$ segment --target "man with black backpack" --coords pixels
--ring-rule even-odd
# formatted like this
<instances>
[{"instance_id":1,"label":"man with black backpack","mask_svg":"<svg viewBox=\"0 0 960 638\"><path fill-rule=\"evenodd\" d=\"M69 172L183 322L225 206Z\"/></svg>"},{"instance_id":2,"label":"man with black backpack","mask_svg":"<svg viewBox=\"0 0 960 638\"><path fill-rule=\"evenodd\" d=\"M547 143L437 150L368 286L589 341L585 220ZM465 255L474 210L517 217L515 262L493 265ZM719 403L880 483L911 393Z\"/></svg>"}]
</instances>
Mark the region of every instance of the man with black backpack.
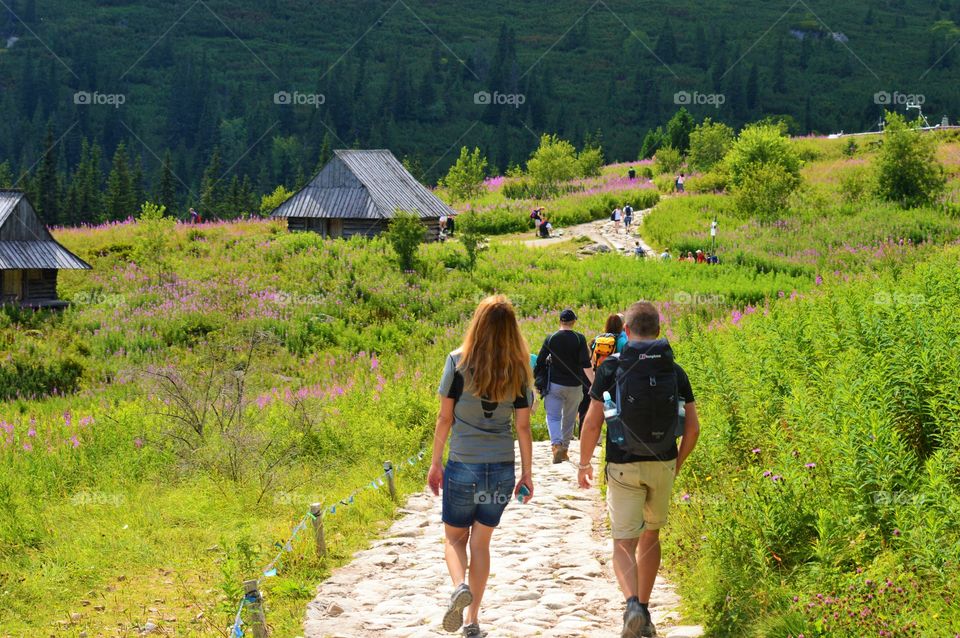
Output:
<instances>
[{"instance_id":1,"label":"man with black backpack","mask_svg":"<svg viewBox=\"0 0 960 638\"><path fill-rule=\"evenodd\" d=\"M573 436L579 406L583 398L584 389L590 385L594 376L585 336L573 329L578 318L572 309L565 309L560 314L560 329L546 338L539 352L534 373L536 387L542 396L552 445L553 461L556 465L569 460L568 449Z\"/></svg>"},{"instance_id":2,"label":"man with black backpack","mask_svg":"<svg viewBox=\"0 0 960 638\"><path fill-rule=\"evenodd\" d=\"M659 531L666 523L674 478L696 444L699 434L699 425L692 388L685 372L673 359L673 352L666 339L660 339L659 312L650 302L638 302L629 307L624 320L628 342L621 353L610 356L599 366L590 392L591 404L582 429L578 483L583 488L589 487L594 477L591 460L600 436L602 422L607 419L607 503L614 543L614 570L626 601L622 638L648 637L657 635L648 607L661 559ZM680 407L685 408L685 419L680 417ZM683 436L678 448L677 436Z\"/></svg>"}]
</instances>

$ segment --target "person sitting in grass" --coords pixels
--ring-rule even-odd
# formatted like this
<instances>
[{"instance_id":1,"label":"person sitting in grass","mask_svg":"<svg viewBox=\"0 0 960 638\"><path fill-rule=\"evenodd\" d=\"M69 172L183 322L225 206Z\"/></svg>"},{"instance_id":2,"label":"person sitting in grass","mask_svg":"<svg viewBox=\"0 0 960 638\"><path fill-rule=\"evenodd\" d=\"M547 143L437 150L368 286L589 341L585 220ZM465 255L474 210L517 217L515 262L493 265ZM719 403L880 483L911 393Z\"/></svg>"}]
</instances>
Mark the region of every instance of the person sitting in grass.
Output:
<instances>
[{"instance_id":1,"label":"person sitting in grass","mask_svg":"<svg viewBox=\"0 0 960 638\"><path fill-rule=\"evenodd\" d=\"M695 446L699 435L699 423L690 382L684 370L674 362L672 350L666 339L660 339L659 311L650 302L636 302L625 314L625 327L629 340L622 353L610 356L599 367L590 393L591 402L581 434L578 482L581 488L589 488L594 477L592 459L605 416L604 395L608 393L617 406L618 415L607 419L606 455L607 504L614 544L613 568L626 601L622 638L648 637L657 635L648 608L661 559L659 532L666 524L674 479ZM678 413L681 402L686 410L682 433ZM678 448L676 439L677 433L683 435Z\"/></svg>"},{"instance_id":2,"label":"person sitting in grass","mask_svg":"<svg viewBox=\"0 0 960 638\"><path fill-rule=\"evenodd\" d=\"M507 505L516 494L528 503L533 495L531 414L532 394L531 358L512 305L505 296L492 296L483 300L476 309L461 346L447 357L439 387L440 407L434 438L432 463L426 480L433 493L439 496L442 485L442 517L446 537L445 558L454 587L442 622L444 630L453 633L462 627L465 638L480 638L483 634L479 627L479 612L490 571L490 541ZM521 477L516 481L513 424L516 429L521 459ZM448 437L450 444L447 465L441 464Z\"/></svg>"}]
</instances>

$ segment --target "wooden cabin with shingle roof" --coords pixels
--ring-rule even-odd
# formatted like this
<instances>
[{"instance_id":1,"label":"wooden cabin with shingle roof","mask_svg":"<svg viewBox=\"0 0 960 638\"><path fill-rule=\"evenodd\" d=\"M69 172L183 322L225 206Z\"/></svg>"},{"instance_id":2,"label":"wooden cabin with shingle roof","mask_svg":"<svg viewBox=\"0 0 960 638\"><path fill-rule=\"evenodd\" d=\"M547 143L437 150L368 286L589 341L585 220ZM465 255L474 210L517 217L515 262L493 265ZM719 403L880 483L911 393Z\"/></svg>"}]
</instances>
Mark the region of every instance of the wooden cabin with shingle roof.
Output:
<instances>
[{"instance_id":1,"label":"wooden cabin with shingle roof","mask_svg":"<svg viewBox=\"0 0 960 638\"><path fill-rule=\"evenodd\" d=\"M39 218L35 210L21 190L0 189L0 303L18 305L37 308L66 306L68 302L60 301L57 296L57 274L60 269L91 269L90 265L72 253L56 241Z\"/></svg>"},{"instance_id":2,"label":"wooden cabin with shingle roof","mask_svg":"<svg viewBox=\"0 0 960 638\"><path fill-rule=\"evenodd\" d=\"M271 218L286 218L290 231L314 231L326 237L347 238L357 235L372 237L385 230L397 210L407 211L420 216L429 238L438 237L440 217L454 214L453 210L413 177L389 150L336 150L332 159L308 184L273 211Z\"/></svg>"}]
</instances>

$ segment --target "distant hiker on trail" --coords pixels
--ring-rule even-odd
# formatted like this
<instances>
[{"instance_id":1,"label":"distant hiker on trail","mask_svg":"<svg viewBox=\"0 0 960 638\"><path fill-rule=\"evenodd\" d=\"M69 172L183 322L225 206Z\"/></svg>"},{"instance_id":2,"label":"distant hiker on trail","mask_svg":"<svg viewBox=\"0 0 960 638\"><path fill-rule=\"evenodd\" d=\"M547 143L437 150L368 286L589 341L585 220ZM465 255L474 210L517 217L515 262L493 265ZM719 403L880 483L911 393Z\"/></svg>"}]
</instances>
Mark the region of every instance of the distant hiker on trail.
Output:
<instances>
[{"instance_id":1,"label":"distant hiker on trail","mask_svg":"<svg viewBox=\"0 0 960 638\"><path fill-rule=\"evenodd\" d=\"M668 260L671 259L671 255L669 251L669 247L660 254L660 259L664 260Z\"/></svg>"},{"instance_id":2,"label":"distant hiker on trail","mask_svg":"<svg viewBox=\"0 0 960 638\"><path fill-rule=\"evenodd\" d=\"M530 407L533 400L529 349L522 335L513 306L505 296L492 296L483 300L476 309L461 346L448 355L439 387L440 409L436 425L431 466L426 480L434 495L439 495L442 485L442 517L446 536L445 559L454 587L443 621L444 630L455 633L463 624L463 636L470 638L480 638L479 611L490 571L490 541L508 503L516 497L527 504L533 496ZM516 427L521 459L520 481L515 481L515 461L512 425ZM443 467L442 458L449 435L450 443L447 465Z\"/></svg>"},{"instance_id":3,"label":"distant hiker on trail","mask_svg":"<svg viewBox=\"0 0 960 638\"><path fill-rule=\"evenodd\" d=\"M625 321L629 341L621 354L608 357L599 367L590 394L592 399L581 437L578 484L587 489L594 478L591 460L600 436L603 420L607 420L606 454L607 504L614 544L613 568L626 602L622 638L656 636L648 607L661 559L659 532L666 524L674 479L696 444L699 434L699 423L690 382L684 370L674 362L672 349L666 339L660 339L659 311L650 302L637 302L627 310ZM678 414L681 404L686 411L682 422ZM683 436L678 449L676 435Z\"/></svg>"},{"instance_id":4,"label":"distant hiker on trail","mask_svg":"<svg viewBox=\"0 0 960 638\"><path fill-rule=\"evenodd\" d=\"M685 192L684 186L685 182L685 177L682 171L676 179L676 191L681 193Z\"/></svg>"},{"instance_id":5,"label":"distant hiker on trail","mask_svg":"<svg viewBox=\"0 0 960 638\"><path fill-rule=\"evenodd\" d=\"M626 232L629 232L633 219L633 211L632 207L628 204L626 204L623 209L623 219Z\"/></svg>"},{"instance_id":6,"label":"distant hiker on trail","mask_svg":"<svg viewBox=\"0 0 960 638\"><path fill-rule=\"evenodd\" d=\"M697 263L705 263L706 259L706 258L702 250L698 249L695 254L695 259Z\"/></svg>"},{"instance_id":7,"label":"distant hiker on trail","mask_svg":"<svg viewBox=\"0 0 960 638\"><path fill-rule=\"evenodd\" d=\"M542 212L546 209L541 206L540 207L536 207L531 211L530 218L534 221L535 227L535 233L539 234L540 227L545 217Z\"/></svg>"},{"instance_id":8,"label":"distant hiker on trail","mask_svg":"<svg viewBox=\"0 0 960 638\"><path fill-rule=\"evenodd\" d=\"M560 314L560 329L547 337L540 350L534 375L537 388L542 396L552 445L553 462L557 464L568 460L568 447L573 437L578 411L583 395L583 387L593 381L593 371L586 339L584 335L573 330L577 317L573 310L565 309Z\"/></svg>"},{"instance_id":9,"label":"distant hiker on trail","mask_svg":"<svg viewBox=\"0 0 960 638\"><path fill-rule=\"evenodd\" d=\"M541 220L539 224L539 236L542 238L550 238L550 231L552 230L552 226L546 214L541 210Z\"/></svg>"},{"instance_id":10,"label":"distant hiker on trail","mask_svg":"<svg viewBox=\"0 0 960 638\"><path fill-rule=\"evenodd\" d=\"M190 223L195 224L200 223L200 216L194 208L190 208L189 211Z\"/></svg>"},{"instance_id":11,"label":"distant hiker on trail","mask_svg":"<svg viewBox=\"0 0 960 638\"><path fill-rule=\"evenodd\" d=\"M639 258L645 258L646 256L645 250L644 250L639 241L635 241L634 255Z\"/></svg>"},{"instance_id":12,"label":"distant hiker on trail","mask_svg":"<svg viewBox=\"0 0 960 638\"><path fill-rule=\"evenodd\" d=\"M619 232L621 224L622 216L622 210L618 207L614 209L610 219L614 222L615 231Z\"/></svg>"}]
</instances>

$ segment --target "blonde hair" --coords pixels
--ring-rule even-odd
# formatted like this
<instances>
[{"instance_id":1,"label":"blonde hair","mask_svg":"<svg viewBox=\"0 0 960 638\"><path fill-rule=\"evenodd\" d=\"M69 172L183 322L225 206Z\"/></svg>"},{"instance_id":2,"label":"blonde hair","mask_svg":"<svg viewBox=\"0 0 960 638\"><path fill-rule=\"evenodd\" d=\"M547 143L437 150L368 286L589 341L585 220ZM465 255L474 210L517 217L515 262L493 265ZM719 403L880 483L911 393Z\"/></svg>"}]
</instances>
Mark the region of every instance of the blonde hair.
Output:
<instances>
[{"instance_id":1,"label":"blonde hair","mask_svg":"<svg viewBox=\"0 0 960 638\"><path fill-rule=\"evenodd\" d=\"M521 332L512 303L504 295L494 295L482 300L476 309L460 348L461 356L458 367L464 375L468 390L476 395L491 401L501 401L512 400L521 395L532 383L529 348Z\"/></svg>"}]
</instances>

